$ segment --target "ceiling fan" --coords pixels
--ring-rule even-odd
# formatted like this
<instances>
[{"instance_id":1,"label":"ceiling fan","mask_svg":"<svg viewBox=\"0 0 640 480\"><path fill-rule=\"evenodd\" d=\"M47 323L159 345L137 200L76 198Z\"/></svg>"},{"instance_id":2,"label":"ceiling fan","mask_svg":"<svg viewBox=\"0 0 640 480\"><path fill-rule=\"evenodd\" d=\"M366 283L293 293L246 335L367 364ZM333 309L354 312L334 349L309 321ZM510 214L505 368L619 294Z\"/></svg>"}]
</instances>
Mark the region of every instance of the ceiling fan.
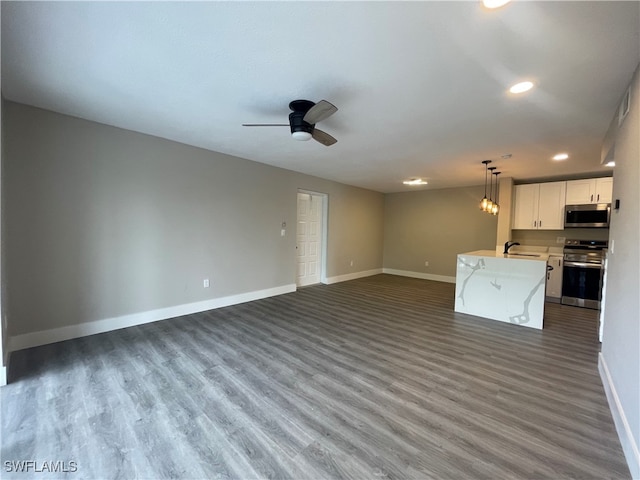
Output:
<instances>
[{"instance_id":1,"label":"ceiling fan","mask_svg":"<svg viewBox=\"0 0 640 480\"><path fill-rule=\"evenodd\" d=\"M302 141L306 141L312 138L325 146L330 146L338 142L335 138L327 133L316 128L315 124L334 114L339 109L326 100L322 100L317 103L306 100L294 100L289 103L289 107L292 111L289 115L289 124L243 124L243 126L251 127L272 126L289 126L291 130L291 134L294 139Z\"/></svg>"}]
</instances>

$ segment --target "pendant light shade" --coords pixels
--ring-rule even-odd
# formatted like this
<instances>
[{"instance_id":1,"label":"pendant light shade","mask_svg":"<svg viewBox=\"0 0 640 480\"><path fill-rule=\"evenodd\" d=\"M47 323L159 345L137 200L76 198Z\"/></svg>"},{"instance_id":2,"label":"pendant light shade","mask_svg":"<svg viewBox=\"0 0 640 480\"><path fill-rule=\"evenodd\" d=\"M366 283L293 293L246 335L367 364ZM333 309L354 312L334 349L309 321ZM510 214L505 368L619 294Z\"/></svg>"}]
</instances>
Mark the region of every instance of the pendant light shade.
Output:
<instances>
[{"instance_id":1,"label":"pendant light shade","mask_svg":"<svg viewBox=\"0 0 640 480\"><path fill-rule=\"evenodd\" d=\"M491 213L492 215L496 215L499 213L500 207L498 201L498 176L501 172L497 171L499 172L492 172L494 176L495 174L496 180L496 190L495 197L496 199L492 206L490 214Z\"/></svg>"},{"instance_id":2,"label":"pendant light shade","mask_svg":"<svg viewBox=\"0 0 640 480\"><path fill-rule=\"evenodd\" d=\"M486 183L487 183L487 171L488 173L487 166L490 162L491 164L491 160L485 160L481 162L485 165L485 175L484 192L484 196L481 201L480 204L480 209L483 211L487 211L488 203Z\"/></svg>"},{"instance_id":3,"label":"pendant light shade","mask_svg":"<svg viewBox=\"0 0 640 480\"><path fill-rule=\"evenodd\" d=\"M493 161L489 160L485 160L481 163L485 165L485 192L479 206L481 210L490 214L495 215L499 214L500 207L498 201L498 175L502 172L494 172L498 167L487 167ZM487 172L491 174L489 178L490 182L489 187L489 196L487 199ZM496 176L495 187L495 202L493 199L493 176Z\"/></svg>"},{"instance_id":4,"label":"pendant light shade","mask_svg":"<svg viewBox=\"0 0 640 480\"><path fill-rule=\"evenodd\" d=\"M487 205L485 211L489 213L493 212L492 211L493 205L494 204L493 199L493 176L494 175L490 175L490 181L489 200L487 201ZM493 171L497 168L495 167L489 167L488 170L493 174Z\"/></svg>"}]
</instances>

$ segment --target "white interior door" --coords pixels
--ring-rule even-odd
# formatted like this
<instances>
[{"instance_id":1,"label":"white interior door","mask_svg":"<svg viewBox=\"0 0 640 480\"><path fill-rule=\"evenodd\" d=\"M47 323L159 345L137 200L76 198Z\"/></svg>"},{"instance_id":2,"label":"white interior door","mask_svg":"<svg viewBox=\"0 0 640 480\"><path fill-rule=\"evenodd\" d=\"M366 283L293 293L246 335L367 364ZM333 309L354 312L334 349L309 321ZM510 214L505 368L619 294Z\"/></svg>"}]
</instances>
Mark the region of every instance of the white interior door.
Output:
<instances>
[{"instance_id":1,"label":"white interior door","mask_svg":"<svg viewBox=\"0 0 640 480\"><path fill-rule=\"evenodd\" d=\"M320 282L321 270L322 236L323 202L322 196L299 192L297 199L297 277L296 282L298 286L303 286L315 284Z\"/></svg>"}]
</instances>

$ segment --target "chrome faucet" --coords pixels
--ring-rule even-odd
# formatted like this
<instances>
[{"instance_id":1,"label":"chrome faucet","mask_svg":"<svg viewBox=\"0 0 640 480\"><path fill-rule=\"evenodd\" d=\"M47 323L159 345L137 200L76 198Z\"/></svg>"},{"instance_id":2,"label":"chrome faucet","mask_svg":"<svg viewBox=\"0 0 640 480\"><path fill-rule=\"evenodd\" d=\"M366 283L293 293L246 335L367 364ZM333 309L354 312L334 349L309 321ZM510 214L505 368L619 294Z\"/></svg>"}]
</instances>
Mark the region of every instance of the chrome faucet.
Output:
<instances>
[{"instance_id":1,"label":"chrome faucet","mask_svg":"<svg viewBox=\"0 0 640 480\"><path fill-rule=\"evenodd\" d=\"M511 242L507 241L504 245L504 254L508 254L510 248L516 245L520 245L520 243L518 242Z\"/></svg>"}]
</instances>

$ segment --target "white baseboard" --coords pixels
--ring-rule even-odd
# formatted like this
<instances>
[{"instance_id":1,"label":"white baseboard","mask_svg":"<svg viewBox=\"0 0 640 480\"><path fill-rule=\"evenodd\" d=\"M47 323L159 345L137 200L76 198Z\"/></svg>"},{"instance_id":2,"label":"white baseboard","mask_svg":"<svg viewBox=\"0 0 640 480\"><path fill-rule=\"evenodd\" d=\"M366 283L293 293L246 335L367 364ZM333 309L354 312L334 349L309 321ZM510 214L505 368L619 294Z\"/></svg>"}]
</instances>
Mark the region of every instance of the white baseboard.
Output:
<instances>
[{"instance_id":1,"label":"white baseboard","mask_svg":"<svg viewBox=\"0 0 640 480\"><path fill-rule=\"evenodd\" d=\"M640 479L640 454L636 440L633 436L632 432L611 377L605 360L601 352L599 355L598 368L609 405L620 441L631 475L633 479Z\"/></svg>"},{"instance_id":2,"label":"white baseboard","mask_svg":"<svg viewBox=\"0 0 640 480\"><path fill-rule=\"evenodd\" d=\"M325 283L330 284L342 282L375 275L383 273L383 269L381 268L351 273L332 277L327 277Z\"/></svg>"},{"instance_id":3,"label":"white baseboard","mask_svg":"<svg viewBox=\"0 0 640 480\"><path fill-rule=\"evenodd\" d=\"M14 351L23 349L91 335L176 317L266 298L296 291L296 284L290 284L277 287L218 298L127 315L90 322L51 329L14 336L10 338L9 350Z\"/></svg>"},{"instance_id":4,"label":"white baseboard","mask_svg":"<svg viewBox=\"0 0 640 480\"><path fill-rule=\"evenodd\" d=\"M389 268L384 268L382 273L407 277L423 279L455 284L456 280L455 276L446 276L426 273L393 269Z\"/></svg>"}]
</instances>

